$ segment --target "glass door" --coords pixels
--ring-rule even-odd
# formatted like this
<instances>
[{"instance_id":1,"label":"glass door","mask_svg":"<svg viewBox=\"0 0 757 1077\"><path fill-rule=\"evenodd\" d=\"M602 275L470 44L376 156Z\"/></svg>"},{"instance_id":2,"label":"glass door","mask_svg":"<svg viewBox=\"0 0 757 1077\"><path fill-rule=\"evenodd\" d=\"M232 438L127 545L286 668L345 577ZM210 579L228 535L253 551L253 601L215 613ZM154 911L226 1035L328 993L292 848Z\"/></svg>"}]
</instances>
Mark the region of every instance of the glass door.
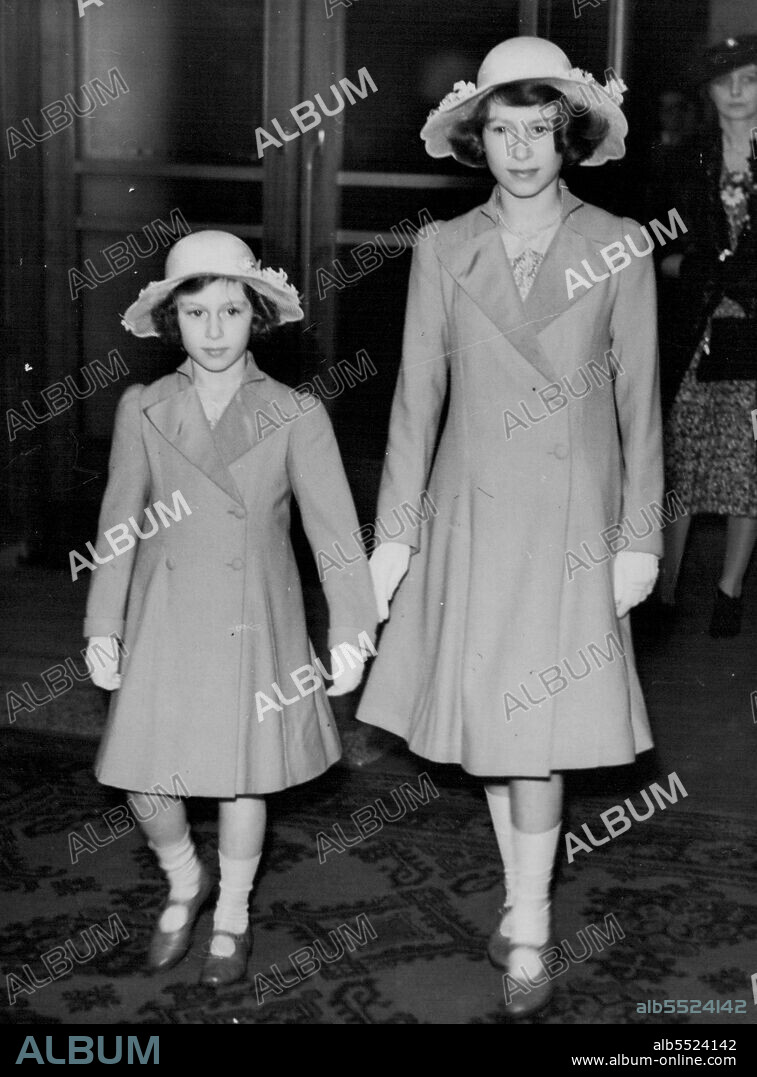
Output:
<instances>
[{"instance_id":1,"label":"glass door","mask_svg":"<svg viewBox=\"0 0 757 1077\"><path fill-rule=\"evenodd\" d=\"M68 303L78 310L84 365L117 349L129 370L129 380L149 381L164 372L161 348L150 349L123 331L118 318L148 280L161 279L167 249L183 234L203 228L227 229L240 235L260 254L262 232L264 167L255 154L255 129L263 122L265 58L264 3L230 0L220 5L210 0L121 0L116 19L106 11L88 11L79 28L77 85L90 87L96 79L115 84L117 98L96 108L79 126L75 165L76 233L75 272L69 275ZM82 434L98 439L109 438L112 427L112 405L124 387L115 386L106 406L100 393L83 402Z\"/></svg>"},{"instance_id":2,"label":"glass door","mask_svg":"<svg viewBox=\"0 0 757 1077\"><path fill-rule=\"evenodd\" d=\"M259 257L285 267L298 283L300 161L303 143L293 139L261 155L257 133L302 99L305 0L223 0L119 0L119 4L88 5L80 17L74 4L41 0L42 100L61 102L70 121L44 147L45 230L46 378L77 388L74 403L45 428L47 466L41 480L48 487L42 544L60 554L92 531L103 486L115 406L127 383L151 381L173 367L170 358L122 330L120 316L148 281L162 278L167 250L182 235L205 228L227 229L243 237ZM299 326L261 360L275 364L275 375L294 381L299 377Z\"/></svg>"},{"instance_id":3,"label":"glass door","mask_svg":"<svg viewBox=\"0 0 757 1077\"><path fill-rule=\"evenodd\" d=\"M367 94L346 106L324 131L321 150L315 151L316 186L333 200L329 218L315 221L311 273L310 320L318 336L318 364L362 521L372 519L385 447L391 401L399 361L411 251L419 234L428 234L436 219L448 219L484 201L490 189L489 175L466 168L450 159L431 161L418 134L426 117L458 80L475 80L482 57L496 42L519 33L521 4L516 0L482 0L465 5L426 0L384 0L380 3L354 3L346 9L334 9L333 20L338 22L337 74L359 84L361 71ZM329 142L336 142L336 152L328 155Z\"/></svg>"}]
</instances>

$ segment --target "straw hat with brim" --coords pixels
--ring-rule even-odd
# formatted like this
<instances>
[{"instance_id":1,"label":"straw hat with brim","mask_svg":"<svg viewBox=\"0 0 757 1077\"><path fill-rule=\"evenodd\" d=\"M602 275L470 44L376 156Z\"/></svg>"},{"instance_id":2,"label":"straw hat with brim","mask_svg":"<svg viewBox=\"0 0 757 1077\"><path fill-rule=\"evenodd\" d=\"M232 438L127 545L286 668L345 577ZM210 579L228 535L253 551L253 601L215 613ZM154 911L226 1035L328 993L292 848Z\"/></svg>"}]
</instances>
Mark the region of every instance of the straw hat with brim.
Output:
<instances>
[{"instance_id":1,"label":"straw hat with brim","mask_svg":"<svg viewBox=\"0 0 757 1077\"><path fill-rule=\"evenodd\" d=\"M703 55L689 70L693 80L701 84L719 76L730 72L742 66L757 63L757 33L735 37L730 37L708 48Z\"/></svg>"},{"instance_id":2,"label":"straw hat with brim","mask_svg":"<svg viewBox=\"0 0 757 1077\"><path fill-rule=\"evenodd\" d=\"M122 317L122 325L138 337L159 336L152 317L152 310L158 305L181 283L194 277L215 276L244 282L274 304L278 312L279 323L298 321L303 318L297 291L287 280L287 274L281 269L262 268L249 247L237 237L222 231L207 230L186 235L170 249L165 266L165 279L148 284Z\"/></svg>"},{"instance_id":3,"label":"straw hat with brim","mask_svg":"<svg viewBox=\"0 0 757 1077\"><path fill-rule=\"evenodd\" d=\"M482 96L493 89L510 83L528 80L547 84L562 92L570 102L581 107L576 111L586 112L588 108L608 120L608 132L588 158L580 164L595 166L624 156L628 125L620 107L627 88L621 80L610 80L604 88L588 73L572 66L565 53L549 41L534 37L523 36L509 39L499 44L487 54L479 70L476 83L457 82L454 88L430 114L421 132L428 154L436 159L451 155L465 164L471 163L458 156L450 142L450 136L461 122L470 118Z\"/></svg>"}]
</instances>

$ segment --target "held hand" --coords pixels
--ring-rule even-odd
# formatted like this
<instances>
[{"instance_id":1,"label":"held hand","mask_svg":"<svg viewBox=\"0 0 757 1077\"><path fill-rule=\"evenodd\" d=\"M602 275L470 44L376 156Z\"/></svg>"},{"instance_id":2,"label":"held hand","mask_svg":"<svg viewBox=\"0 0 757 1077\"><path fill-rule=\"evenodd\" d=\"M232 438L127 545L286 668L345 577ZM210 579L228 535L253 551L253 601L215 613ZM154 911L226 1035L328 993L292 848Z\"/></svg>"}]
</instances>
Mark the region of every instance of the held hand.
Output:
<instances>
[{"instance_id":1,"label":"held hand","mask_svg":"<svg viewBox=\"0 0 757 1077\"><path fill-rule=\"evenodd\" d=\"M360 683L364 669L364 660L359 649L348 643L343 643L331 649L331 668L334 675L334 683L325 693L330 696L338 696L350 693L356 689Z\"/></svg>"},{"instance_id":2,"label":"held hand","mask_svg":"<svg viewBox=\"0 0 757 1077\"><path fill-rule=\"evenodd\" d=\"M122 677L118 671L120 655L118 646L112 637L106 636L89 637L85 658L93 684L110 692L121 687Z\"/></svg>"},{"instance_id":3,"label":"held hand","mask_svg":"<svg viewBox=\"0 0 757 1077\"><path fill-rule=\"evenodd\" d=\"M397 587L407 571L411 552L411 548L406 543L388 542L379 545L371 556L369 563L380 623L389 618L389 603Z\"/></svg>"},{"instance_id":4,"label":"held hand","mask_svg":"<svg viewBox=\"0 0 757 1077\"><path fill-rule=\"evenodd\" d=\"M619 619L627 615L630 609L645 599L653 590L659 568L659 560L655 555L636 551L621 551L616 555L614 563L614 596L617 615Z\"/></svg>"}]
</instances>

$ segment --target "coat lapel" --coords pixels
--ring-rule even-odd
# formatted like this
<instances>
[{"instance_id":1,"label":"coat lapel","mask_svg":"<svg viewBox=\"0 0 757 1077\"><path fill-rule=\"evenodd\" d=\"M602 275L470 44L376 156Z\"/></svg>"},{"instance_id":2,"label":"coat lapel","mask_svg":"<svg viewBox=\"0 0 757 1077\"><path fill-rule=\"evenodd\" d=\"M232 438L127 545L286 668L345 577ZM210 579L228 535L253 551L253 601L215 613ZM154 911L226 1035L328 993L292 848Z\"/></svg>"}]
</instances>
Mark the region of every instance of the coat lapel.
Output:
<instances>
[{"instance_id":1,"label":"coat lapel","mask_svg":"<svg viewBox=\"0 0 757 1077\"><path fill-rule=\"evenodd\" d=\"M436 247L439 258L459 285L518 351L549 381L554 380L555 372L539 344L535 330L530 326L496 225L486 212L488 207L483 207L475 221L473 235L463 239L457 233L436 239Z\"/></svg>"},{"instance_id":2,"label":"coat lapel","mask_svg":"<svg viewBox=\"0 0 757 1077\"><path fill-rule=\"evenodd\" d=\"M581 286L572 288L570 296L565 272L570 269L594 285L584 262L597 274L605 274L607 270L598 254L603 241L590 239L574 226L575 218L568 215L581 203L566 191L563 224L556 234L545 255L524 305L528 320L538 332L584 297L590 289Z\"/></svg>"},{"instance_id":3,"label":"coat lapel","mask_svg":"<svg viewBox=\"0 0 757 1077\"><path fill-rule=\"evenodd\" d=\"M248 381L243 383L223 413L213 432L214 441L222 458L228 466L263 440L271 425L281 425L271 413L270 407L260 407L261 402L252 383ZM259 378L265 377L259 371Z\"/></svg>"},{"instance_id":4,"label":"coat lapel","mask_svg":"<svg viewBox=\"0 0 757 1077\"><path fill-rule=\"evenodd\" d=\"M240 402L240 395L245 391L247 382L261 380L264 376L250 356L247 363L245 381L228 406L216 428L217 437L211 430L192 382L191 360L187 359L176 371L176 391L145 409L146 416L156 429L192 464L236 501L243 501L227 465L257 443L254 424Z\"/></svg>"},{"instance_id":5,"label":"coat lapel","mask_svg":"<svg viewBox=\"0 0 757 1077\"><path fill-rule=\"evenodd\" d=\"M494 190L489 202L482 206L473 220L472 233L462 238L458 232L437 238L436 247L439 258L460 286L532 366L551 382L556 380L556 371L539 342L538 332L586 293L583 289L569 300L564 271L569 267L581 271L581 258L590 256L595 249L569 222L570 215L582 202L565 189L563 223L546 254L525 304L521 299L499 232Z\"/></svg>"}]
</instances>

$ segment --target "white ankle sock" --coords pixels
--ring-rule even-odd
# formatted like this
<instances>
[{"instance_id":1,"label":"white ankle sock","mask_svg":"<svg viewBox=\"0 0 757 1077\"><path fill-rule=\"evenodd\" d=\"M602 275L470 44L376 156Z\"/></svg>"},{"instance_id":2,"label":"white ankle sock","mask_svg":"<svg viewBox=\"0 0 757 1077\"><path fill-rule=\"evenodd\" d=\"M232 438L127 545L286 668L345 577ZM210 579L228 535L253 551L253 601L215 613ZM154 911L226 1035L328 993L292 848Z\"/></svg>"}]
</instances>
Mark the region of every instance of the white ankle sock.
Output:
<instances>
[{"instance_id":1,"label":"white ankle sock","mask_svg":"<svg viewBox=\"0 0 757 1077\"><path fill-rule=\"evenodd\" d=\"M169 898L175 901L187 901L196 895L199 889L201 874L201 867L188 827L184 836L179 842L173 844L157 846L151 842L147 842L155 853L162 869L167 875L170 887ZM173 905L166 909L160 921L160 928L164 931L176 931L185 923L187 914L185 908Z\"/></svg>"},{"instance_id":2,"label":"white ankle sock","mask_svg":"<svg viewBox=\"0 0 757 1077\"><path fill-rule=\"evenodd\" d=\"M485 789L487 800L498 845L503 864L506 899L505 905L511 905L516 891L516 869L513 842L513 828L510 804L510 791L508 786L501 786L503 792L493 793ZM511 919L510 911L501 920L499 931L504 936L508 936Z\"/></svg>"},{"instance_id":3,"label":"white ankle sock","mask_svg":"<svg viewBox=\"0 0 757 1077\"><path fill-rule=\"evenodd\" d=\"M548 941L550 930L550 887L557 844L562 824L558 823L553 829L539 833L522 832L513 824L513 842L515 862L517 869L517 890L514 896L511 919L512 937L515 942L541 946Z\"/></svg>"},{"instance_id":4,"label":"white ankle sock","mask_svg":"<svg viewBox=\"0 0 757 1077\"><path fill-rule=\"evenodd\" d=\"M248 900L260 859L261 853L249 859L235 859L225 856L219 849L220 877L220 892L214 915L213 932L221 930L241 935L248 926ZM217 956L229 956L234 950L233 941L226 936L213 935L210 952Z\"/></svg>"}]
</instances>

